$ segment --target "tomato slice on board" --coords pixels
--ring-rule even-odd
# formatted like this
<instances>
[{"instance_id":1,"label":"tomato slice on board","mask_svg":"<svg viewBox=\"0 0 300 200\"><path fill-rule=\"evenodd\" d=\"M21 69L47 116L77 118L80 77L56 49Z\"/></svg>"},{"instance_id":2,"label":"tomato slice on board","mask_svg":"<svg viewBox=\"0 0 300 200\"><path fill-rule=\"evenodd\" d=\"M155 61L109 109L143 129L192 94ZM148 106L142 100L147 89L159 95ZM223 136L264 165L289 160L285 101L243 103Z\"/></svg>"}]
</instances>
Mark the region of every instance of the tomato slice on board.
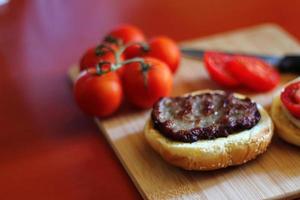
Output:
<instances>
[{"instance_id":1,"label":"tomato slice on board","mask_svg":"<svg viewBox=\"0 0 300 200\"><path fill-rule=\"evenodd\" d=\"M240 83L240 82L230 74L227 70L227 63L231 60L233 56L226 54L215 52L206 52L204 55L204 63L206 68L209 73L210 77L219 84L226 87L235 87L241 84Z\"/></svg>"},{"instance_id":2,"label":"tomato slice on board","mask_svg":"<svg viewBox=\"0 0 300 200\"><path fill-rule=\"evenodd\" d=\"M285 88L281 94L281 100L284 105L293 116L300 119L300 80L299 82L293 83L289 85Z\"/></svg>"},{"instance_id":3,"label":"tomato slice on board","mask_svg":"<svg viewBox=\"0 0 300 200\"><path fill-rule=\"evenodd\" d=\"M262 92L268 91L272 89L276 86L277 86L280 80L280 78L279 74L271 65L260 59L252 57L242 56L234 56L228 63L227 67L226 68L236 79L249 88L255 91Z\"/></svg>"}]
</instances>

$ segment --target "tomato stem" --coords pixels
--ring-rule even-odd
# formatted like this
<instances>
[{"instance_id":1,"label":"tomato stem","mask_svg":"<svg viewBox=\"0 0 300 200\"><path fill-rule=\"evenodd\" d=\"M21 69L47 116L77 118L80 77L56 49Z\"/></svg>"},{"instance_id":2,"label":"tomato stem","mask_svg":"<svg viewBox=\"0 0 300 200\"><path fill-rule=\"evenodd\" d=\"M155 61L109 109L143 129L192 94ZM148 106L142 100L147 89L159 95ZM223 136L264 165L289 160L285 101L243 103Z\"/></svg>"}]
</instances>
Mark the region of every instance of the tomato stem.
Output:
<instances>
[{"instance_id":1,"label":"tomato stem","mask_svg":"<svg viewBox=\"0 0 300 200\"><path fill-rule=\"evenodd\" d=\"M144 51L148 51L149 49L149 45L147 43L141 42L133 42L122 46L116 51L115 52L115 64L112 64L111 67L112 71L116 70L120 68L124 65L134 62L138 62L141 63L142 66L145 65L144 59L140 58L133 58L122 62L121 59L121 57L125 50L130 47L135 45L139 45L143 50Z\"/></svg>"},{"instance_id":2,"label":"tomato stem","mask_svg":"<svg viewBox=\"0 0 300 200\"><path fill-rule=\"evenodd\" d=\"M111 71L110 67L106 68L107 69L103 68L104 65L108 65L111 66L111 63L106 61L103 61L99 63L96 65L96 71L97 75L102 75L107 73Z\"/></svg>"},{"instance_id":3,"label":"tomato stem","mask_svg":"<svg viewBox=\"0 0 300 200\"><path fill-rule=\"evenodd\" d=\"M116 58L115 58L117 63L121 62L120 61L121 56L124 52L127 49L132 46L137 45L141 47L144 52L145 50L145 52L149 50L149 45L147 43L143 42L132 42L130 43L129 43L125 45L121 46L119 50L117 50L116 54Z\"/></svg>"},{"instance_id":4,"label":"tomato stem","mask_svg":"<svg viewBox=\"0 0 300 200\"><path fill-rule=\"evenodd\" d=\"M136 62L143 64L145 63L144 59L142 58L132 58L134 59L129 59L119 63L119 64L124 65L131 63Z\"/></svg>"},{"instance_id":5,"label":"tomato stem","mask_svg":"<svg viewBox=\"0 0 300 200\"><path fill-rule=\"evenodd\" d=\"M115 45L119 46L123 45L123 40L119 38L115 37L111 35L109 35L104 38L104 42L106 42L112 44L117 44Z\"/></svg>"},{"instance_id":6,"label":"tomato stem","mask_svg":"<svg viewBox=\"0 0 300 200\"><path fill-rule=\"evenodd\" d=\"M113 71L117 70L125 65L130 63L137 62L141 64L142 72L145 73L148 71L149 65L144 62L146 61L142 58L138 57L122 61L121 60L122 55L126 49L134 45L139 45L142 49L144 51L148 51L150 46L146 43L142 42L133 42L125 45L120 45L120 48L117 50L115 50L105 43L100 45L96 48L96 54L98 55L102 55L107 51L104 51L105 49L112 52L113 53L115 58L115 62L111 63L106 61L102 61L97 64L96 69L98 75L100 75ZM105 42L109 43L113 43L117 40L112 37L106 37ZM103 67L105 65L110 65L110 67L109 68L104 70Z\"/></svg>"},{"instance_id":7,"label":"tomato stem","mask_svg":"<svg viewBox=\"0 0 300 200\"><path fill-rule=\"evenodd\" d=\"M115 50L108 45L104 43L105 44L101 44L96 47L95 52L97 56L101 56L110 51L110 52L115 53Z\"/></svg>"},{"instance_id":8,"label":"tomato stem","mask_svg":"<svg viewBox=\"0 0 300 200\"><path fill-rule=\"evenodd\" d=\"M142 58L133 58L131 59L130 59L120 63L121 66L131 63L138 62L141 66L141 73L143 74L144 82L144 86L146 87L148 86L147 73L150 67L150 65L146 63L144 59Z\"/></svg>"}]
</instances>

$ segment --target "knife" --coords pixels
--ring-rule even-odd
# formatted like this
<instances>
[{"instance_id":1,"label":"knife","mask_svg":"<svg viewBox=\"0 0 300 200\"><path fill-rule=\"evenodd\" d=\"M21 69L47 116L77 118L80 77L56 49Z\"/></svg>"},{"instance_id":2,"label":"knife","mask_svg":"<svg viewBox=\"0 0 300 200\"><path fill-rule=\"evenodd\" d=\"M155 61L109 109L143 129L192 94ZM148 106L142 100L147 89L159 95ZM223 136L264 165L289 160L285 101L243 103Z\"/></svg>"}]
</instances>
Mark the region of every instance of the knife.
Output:
<instances>
[{"instance_id":1,"label":"knife","mask_svg":"<svg viewBox=\"0 0 300 200\"><path fill-rule=\"evenodd\" d=\"M218 51L214 51L212 52L226 53L224 54L235 55L242 55L247 56L256 57L263 60L267 62L279 70L280 72L285 73L296 73L300 74L300 54L298 55L294 54L290 54L282 56L273 55L253 54L244 53L240 52L236 52ZM186 48L181 48L181 51L183 55L193 58L202 59L204 54L207 50L200 49Z\"/></svg>"}]
</instances>

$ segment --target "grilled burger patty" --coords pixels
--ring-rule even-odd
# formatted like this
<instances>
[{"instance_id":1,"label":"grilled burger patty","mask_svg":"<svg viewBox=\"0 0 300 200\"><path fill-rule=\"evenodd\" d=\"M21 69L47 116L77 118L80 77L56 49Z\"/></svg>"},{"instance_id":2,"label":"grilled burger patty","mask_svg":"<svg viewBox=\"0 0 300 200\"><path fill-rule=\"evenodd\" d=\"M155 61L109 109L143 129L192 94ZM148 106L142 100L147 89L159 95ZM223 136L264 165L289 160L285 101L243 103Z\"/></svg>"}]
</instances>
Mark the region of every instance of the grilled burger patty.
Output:
<instances>
[{"instance_id":1,"label":"grilled burger patty","mask_svg":"<svg viewBox=\"0 0 300 200\"><path fill-rule=\"evenodd\" d=\"M220 137L225 137L230 134L248 129L250 129L257 124L261 117L256 105L256 103L252 102L249 98L241 99L236 97L231 93L219 92L221 93L205 93L192 96L170 98L172 97L161 98L154 106L151 114L153 125L160 133L173 140L191 143L202 139L212 139Z\"/></svg>"}]
</instances>

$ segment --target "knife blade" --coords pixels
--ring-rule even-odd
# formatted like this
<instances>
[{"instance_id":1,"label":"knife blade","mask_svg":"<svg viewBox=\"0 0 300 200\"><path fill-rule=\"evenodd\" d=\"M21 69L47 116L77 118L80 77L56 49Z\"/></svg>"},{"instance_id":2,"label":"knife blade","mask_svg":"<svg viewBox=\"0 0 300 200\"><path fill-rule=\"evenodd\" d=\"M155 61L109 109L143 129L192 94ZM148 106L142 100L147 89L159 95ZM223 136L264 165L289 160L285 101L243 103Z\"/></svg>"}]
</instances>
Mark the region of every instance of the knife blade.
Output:
<instances>
[{"instance_id":1,"label":"knife blade","mask_svg":"<svg viewBox=\"0 0 300 200\"><path fill-rule=\"evenodd\" d=\"M212 52L226 53L224 54L235 55L241 55L255 57L263 60L267 62L279 70L280 72L285 73L296 73L300 74L300 54L298 55L294 54L290 54L282 56L273 55L255 54L246 53L240 52L218 51L212 50L214 51ZM198 59L202 59L204 54L204 53L209 50L200 49L186 48L181 48L181 50L182 54L189 57Z\"/></svg>"}]
</instances>

